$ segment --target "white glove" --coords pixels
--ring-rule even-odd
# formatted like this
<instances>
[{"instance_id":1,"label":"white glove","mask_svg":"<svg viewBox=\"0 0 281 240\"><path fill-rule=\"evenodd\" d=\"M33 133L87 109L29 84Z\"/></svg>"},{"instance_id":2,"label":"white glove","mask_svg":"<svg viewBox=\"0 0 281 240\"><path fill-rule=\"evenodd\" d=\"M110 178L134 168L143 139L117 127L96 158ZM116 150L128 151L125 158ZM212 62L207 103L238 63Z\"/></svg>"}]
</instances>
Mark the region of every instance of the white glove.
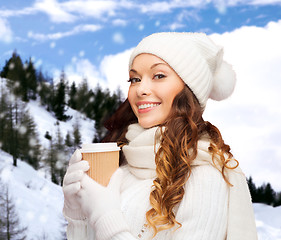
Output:
<instances>
[{"instance_id":1,"label":"white glove","mask_svg":"<svg viewBox=\"0 0 281 240\"><path fill-rule=\"evenodd\" d=\"M123 170L119 168L113 175L107 187L102 186L90 178L88 175L84 174L84 175L81 181L81 188L77 194L80 198L79 199L80 204L83 212L89 220L91 225L95 230L97 240L104 239L111 239L116 233L124 231L128 231L128 226L125 221L120 207L120 190L122 179L123 174Z\"/></svg>"},{"instance_id":2,"label":"white glove","mask_svg":"<svg viewBox=\"0 0 281 240\"><path fill-rule=\"evenodd\" d=\"M69 166L63 180L64 205L63 213L67 217L78 220L84 219L85 217L82 213L80 204L79 203L77 194L80 189L81 189L81 185L80 182L85 173L89 168L89 165L87 161L83 161L81 152L77 149L74 154L72 156L69 163Z\"/></svg>"}]
</instances>

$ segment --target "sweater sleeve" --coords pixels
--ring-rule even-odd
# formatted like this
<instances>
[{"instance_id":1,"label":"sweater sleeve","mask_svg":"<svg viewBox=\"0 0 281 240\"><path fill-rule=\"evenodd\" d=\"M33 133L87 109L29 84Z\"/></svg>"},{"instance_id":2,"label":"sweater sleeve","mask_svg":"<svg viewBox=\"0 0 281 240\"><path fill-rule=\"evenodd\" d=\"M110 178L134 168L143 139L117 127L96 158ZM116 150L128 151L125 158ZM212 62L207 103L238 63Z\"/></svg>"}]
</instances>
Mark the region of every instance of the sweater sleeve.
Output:
<instances>
[{"instance_id":1,"label":"sweater sleeve","mask_svg":"<svg viewBox=\"0 0 281 240\"><path fill-rule=\"evenodd\" d=\"M228 206L229 188L227 184L224 180L221 173L216 168L211 165L202 165L193 168L191 174L191 175L186 184L184 197L179 207L176 217L177 221L181 223L182 227L178 229L173 233L172 237L166 239L177 239L175 240L185 239L196 240L194 239L207 240L224 240L226 237Z\"/></svg>"},{"instance_id":2,"label":"sweater sleeve","mask_svg":"<svg viewBox=\"0 0 281 240\"><path fill-rule=\"evenodd\" d=\"M68 222L67 229L66 235L67 233L67 239L70 240L86 240L88 239L87 226L88 225L86 220L75 220L70 218L66 216L65 217Z\"/></svg>"},{"instance_id":3,"label":"sweater sleeve","mask_svg":"<svg viewBox=\"0 0 281 240\"><path fill-rule=\"evenodd\" d=\"M247 182L246 183L246 178L239 167L233 171L229 170L228 169L229 181L234 186L230 188L229 207L228 223L227 234L227 240L256 240L258 239L257 235L257 231L255 223L255 218L251 198L250 193Z\"/></svg>"}]
</instances>

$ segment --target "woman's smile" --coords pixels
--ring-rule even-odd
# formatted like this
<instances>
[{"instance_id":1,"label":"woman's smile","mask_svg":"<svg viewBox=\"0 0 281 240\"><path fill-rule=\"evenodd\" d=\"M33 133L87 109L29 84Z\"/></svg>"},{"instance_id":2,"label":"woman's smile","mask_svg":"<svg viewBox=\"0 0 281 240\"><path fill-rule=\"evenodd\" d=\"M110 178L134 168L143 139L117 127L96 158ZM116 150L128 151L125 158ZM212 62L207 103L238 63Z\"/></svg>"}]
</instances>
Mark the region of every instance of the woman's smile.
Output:
<instances>
[{"instance_id":1,"label":"woman's smile","mask_svg":"<svg viewBox=\"0 0 281 240\"><path fill-rule=\"evenodd\" d=\"M140 113L146 113L152 110L153 110L161 104L162 103L154 102L150 102L146 101L148 102L138 102L137 105L139 114Z\"/></svg>"}]
</instances>

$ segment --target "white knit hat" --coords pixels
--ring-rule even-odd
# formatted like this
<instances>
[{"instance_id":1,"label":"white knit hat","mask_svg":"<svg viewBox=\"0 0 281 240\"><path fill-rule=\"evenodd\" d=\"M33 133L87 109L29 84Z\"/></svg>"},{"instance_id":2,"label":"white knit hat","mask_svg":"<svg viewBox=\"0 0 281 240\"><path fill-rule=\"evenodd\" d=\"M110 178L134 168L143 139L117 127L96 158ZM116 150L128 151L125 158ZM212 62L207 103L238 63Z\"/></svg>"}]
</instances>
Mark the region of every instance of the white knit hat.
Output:
<instances>
[{"instance_id":1,"label":"white knit hat","mask_svg":"<svg viewBox=\"0 0 281 240\"><path fill-rule=\"evenodd\" d=\"M131 68L134 58L140 54L145 53L150 53L164 60L180 77L194 93L203 109L205 108L208 98L220 101L230 96L234 89L236 81L236 76L231 66L223 60L223 48L214 44L206 34L202 33L191 33L165 32L153 34L143 39L132 52L129 63L129 68Z\"/></svg>"}]
</instances>

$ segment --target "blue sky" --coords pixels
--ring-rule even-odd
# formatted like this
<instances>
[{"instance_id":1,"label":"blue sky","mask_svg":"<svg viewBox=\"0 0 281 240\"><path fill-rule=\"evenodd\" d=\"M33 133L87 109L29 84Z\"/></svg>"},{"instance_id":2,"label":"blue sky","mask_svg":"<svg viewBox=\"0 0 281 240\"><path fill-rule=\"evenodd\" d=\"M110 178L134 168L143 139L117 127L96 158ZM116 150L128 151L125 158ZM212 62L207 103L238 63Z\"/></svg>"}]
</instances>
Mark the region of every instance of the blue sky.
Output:
<instances>
[{"instance_id":1,"label":"blue sky","mask_svg":"<svg viewBox=\"0 0 281 240\"><path fill-rule=\"evenodd\" d=\"M5 60L10 56L12 51L16 49L23 59L31 58L52 76L54 68L62 69L75 57L83 55L94 64L98 64L105 55L118 53L135 46L141 38L154 32L165 31L202 31L209 34L230 31L245 25L265 26L270 21L277 21L281 15L281 1L263 0L242 1L236 0L229 1L219 0L215 1L199 0L150 1L145 0L137 1L125 0L118 1L112 0L108 1L74 0L67 1L51 0L12 0L2 2L0 6L0 55L0 66L3 66Z\"/></svg>"},{"instance_id":2,"label":"blue sky","mask_svg":"<svg viewBox=\"0 0 281 240\"><path fill-rule=\"evenodd\" d=\"M154 32L167 31L204 31L218 44L224 46L225 60L232 64L237 76L237 84L233 95L227 100L220 102L209 101L204 114L204 118L219 127L225 140L232 148L234 156L238 159L242 168L247 176L251 175L258 184L270 181L275 189L281 191L280 175L281 171L281 80L281 46L281 0L173 0L169 1L143 0L136 1L128 0L110 0L106 1L82 0L70 0L66 1L52 0L12 0L0 2L0 69L16 49L24 61L31 57L35 64L56 81L63 68L69 81L81 82L84 77L88 79L90 86L94 87L98 83L113 90L120 86L125 96L128 88L128 61L131 51L143 37Z\"/></svg>"}]
</instances>

